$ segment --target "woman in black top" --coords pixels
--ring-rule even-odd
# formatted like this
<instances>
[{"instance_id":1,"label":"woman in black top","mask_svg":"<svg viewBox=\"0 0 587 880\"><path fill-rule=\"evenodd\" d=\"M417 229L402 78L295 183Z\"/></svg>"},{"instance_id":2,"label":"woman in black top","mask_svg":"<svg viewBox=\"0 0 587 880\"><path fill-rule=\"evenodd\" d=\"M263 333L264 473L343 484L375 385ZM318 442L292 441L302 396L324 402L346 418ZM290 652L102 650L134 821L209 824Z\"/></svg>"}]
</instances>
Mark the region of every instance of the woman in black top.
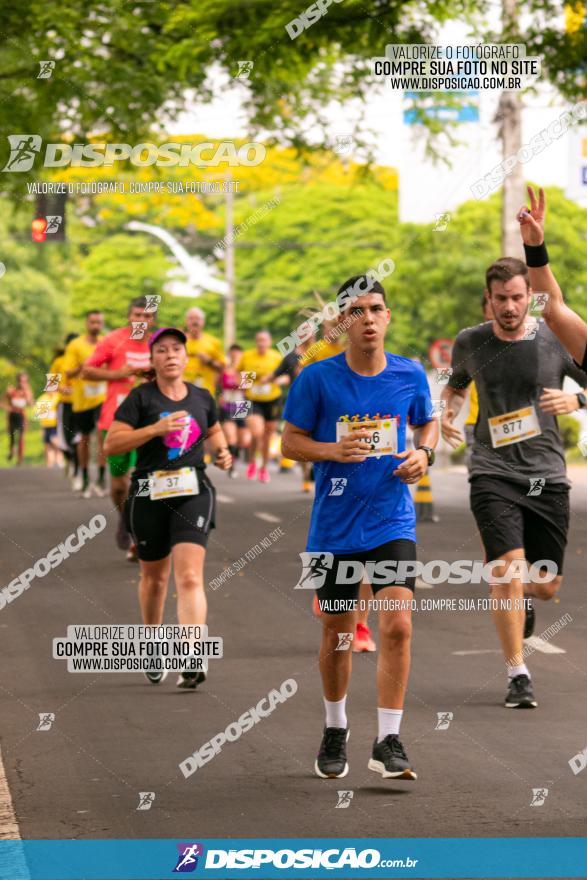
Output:
<instances>
[{"instance_id":1,"label":"woman in black top","mask_svg":"<svg viewBox=\"0 0 587 880\"><path fill-rule=\"evenodd\" d=\"M172 562L177 592L177 612L179 625L203 625L206 621L207 606L203 574L205 550L210 529L214 527L215 490L205 472L204 441L215 458L215 465L225 471L231 467L231 456L217 418L215 402L208 391L183 381L182 377L187 361L186 338L182 331L175 328L163 328L153 334L149 343L155 379L134 388L117 409L105 442L106 455L116 455L137 449L137 462L126 507L130 529L137 547L141 571L139 597L143 622L148 625L161 625ZM177 686L193 688L207 677L204 669L195 673L182 672ZM168 674L163 669L146 673L151 683L159 683Z\"/></svg>"}]
</instances>

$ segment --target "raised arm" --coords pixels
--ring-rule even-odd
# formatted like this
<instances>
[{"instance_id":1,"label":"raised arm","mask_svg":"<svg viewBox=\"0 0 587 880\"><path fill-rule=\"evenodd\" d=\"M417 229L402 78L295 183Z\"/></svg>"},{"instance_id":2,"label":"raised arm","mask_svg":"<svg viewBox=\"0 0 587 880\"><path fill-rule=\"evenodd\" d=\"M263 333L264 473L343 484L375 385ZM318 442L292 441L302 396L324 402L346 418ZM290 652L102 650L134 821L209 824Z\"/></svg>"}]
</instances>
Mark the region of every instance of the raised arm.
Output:
<instances>
[{"instance_id":1,"label":"raised arm","mask_svg":"<svg viewBox=\"0 0 587 880\"><path fill-rule=\"evenodd\" d=\"M538 201L532 187L527 187L531 207L523 206L518 213L518 220L520 224L520 231L524 245L529 273L530 285L535 293L547 292L548 300L542 313L547 324L577 363L584 363L587 350L587 323L575 312L564 303L562 292L548 263L548 256L544 242L544 230L546 201L543 188L539 190Z\"/></svg>"}]
</instances>

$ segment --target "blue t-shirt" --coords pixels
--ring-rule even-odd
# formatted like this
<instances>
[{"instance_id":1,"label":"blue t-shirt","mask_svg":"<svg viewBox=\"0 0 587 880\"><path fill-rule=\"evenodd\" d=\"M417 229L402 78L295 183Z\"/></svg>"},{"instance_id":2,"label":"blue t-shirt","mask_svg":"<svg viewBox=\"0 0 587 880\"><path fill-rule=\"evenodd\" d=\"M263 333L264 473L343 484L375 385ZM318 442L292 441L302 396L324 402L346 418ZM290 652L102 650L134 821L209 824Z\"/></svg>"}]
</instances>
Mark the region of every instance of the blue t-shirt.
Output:
<instances>
[{"instance_id":1,"label":"blue t-shirt","mask_svg":"<svg viewBox=\"0 0 587 880\"><path fill-rule=\"evenodd\" d=\"M434 418L427 377L422 366L406 358L386 352L387 367L376 376L363 376L351 370L343 353L306 367L291 385L284 412L284 420L310 433L312 439L322 442L336 442L336 424L338 420L363 420L367 418L396 418L398 429L398 452L406 449L406 427L408 419L412 427L423 425ZM316 489L306 550L312 552L350 553L372 549L391 540L402 538L415 541L415 511L409 487L392 474L402 461L390 454L368 459L361 463L314 462Z\"/></svg>"}]
</instances>

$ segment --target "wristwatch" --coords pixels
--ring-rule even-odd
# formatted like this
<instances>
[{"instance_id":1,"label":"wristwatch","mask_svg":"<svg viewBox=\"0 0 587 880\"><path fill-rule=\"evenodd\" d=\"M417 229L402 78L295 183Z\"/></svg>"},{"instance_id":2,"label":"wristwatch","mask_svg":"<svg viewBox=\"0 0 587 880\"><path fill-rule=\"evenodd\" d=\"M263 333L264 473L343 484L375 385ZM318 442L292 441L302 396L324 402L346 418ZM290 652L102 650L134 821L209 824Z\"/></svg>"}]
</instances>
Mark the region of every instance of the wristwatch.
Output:
<instances>
[{"instance_id":1,"label":"wristwatch","mask_svg":"<svg viewBox=\"0 0 587 880\"><path fill-rule=\"evenodd\" d=\"M435 461L435 454L434 450L430 447L422 445L418 447L417 446L418 450L423 450L426 452L428 460L428 467L432 466Z\"/></svg>"},{"instance_id":2,"label":"wristwatch","mask_svg":"<svg viewBox=\"0 0 587 880\"><path fill-rule=\"evenodd\" d=\"M580 392L576 394L576 396L579 404L579 408L585 408L587 405L587 398L584 393Z\"/></svg>"}]
</instances>

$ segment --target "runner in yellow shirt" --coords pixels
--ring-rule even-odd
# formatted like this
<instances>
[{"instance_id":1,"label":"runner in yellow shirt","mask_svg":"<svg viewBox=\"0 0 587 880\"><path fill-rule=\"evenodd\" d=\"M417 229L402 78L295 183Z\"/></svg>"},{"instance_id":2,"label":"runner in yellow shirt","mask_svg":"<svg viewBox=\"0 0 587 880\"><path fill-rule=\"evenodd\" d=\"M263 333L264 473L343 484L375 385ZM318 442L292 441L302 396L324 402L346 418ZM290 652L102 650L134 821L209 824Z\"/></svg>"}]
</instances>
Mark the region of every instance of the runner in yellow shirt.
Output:
<instances>
[{"instance_id":1,"label":"runner in yellow shirt","mask_svg":"<svg viewBox=\"0 0 587 880\"><path fill-rule=\"evenodd\" d=\"M65 475L72 478L72 486L77 477L79 468L77 456L77 447L76 434L73 424L73 391L70 382L65 378L64 359L65 349L70 342L77 337L78 333L71 333L65 338L64 347L55 350L55 356L49 368L48 382L56 382L58 389L57 418L57 431L56 444L63 453L66 460L66 466Z\"/></svg>"},{"instance_id":2,"label":"runner in yellow shirt","mask_svg":"<svg viewBox=\"0 0 587 880\"><path fill-rule=\"evenodd\" d=\"M261 482L269 482L270 478L267 468L271 441L277 427L281 409L281 391L279 385L274 382L263 381L263 377L269 377L279 365L282 359L278 351L272 348L272 339L269 331L259 331L255 336L256 347L243 352L236 369L242 374L241 387L245 388L245 395L250 404L247 426L251 433L251 443L249 449L249 463L246 475L252 481L257 475L257 451L261 451L262 463L258 473L258 477Z\"/></svg>"},{"instance_id":3,"label":"runner in yellow shirt","mask_svg":"<svg viewBox=\"0 0 587 880\"><path fill-rule=\"evenodd\" d=\"M198 387L205 388L215 399L219 375L225 364L225 357L221 343L217 338L203 330L205 323L205 313L200 309L195 307L188 310L185 318L187 341L186 347L188 358L188 362L183 377L184 381L192 383Z\"/></svg>"},{"instance_id":4,"label":"runner in yellow shirt","mask_svg":"<svg viewBox=\"0 0 587 880\"><path fill-rule=\"evenodd\" d=\"M82 436L77 447L78 462L81 472L74 482L73 489L82 492L83 498L91 498L92 491L99 497L104 497L106 493L105 472L105 458L103 450L103 439L101 432L97 432L98 451L97 455L98 475L97 484L90 485L89 474L90 444L91 435L95 431L107 388L106 382L90 381L82 378L81 373L84 363L93 353L100 339L104 324L103 314L97 310L91 310L86 313L86 332L71 341L67 346L64 357L64 369L66 380L71 383L73 390L73 429Z\"/></svg>"},{"instance_id":5,"label":"runner in yellow shirt","mask_svg":"<svg viewBox=\"0 0 587 880\"><path fill-rule=\"evenodd\" d=\"M50 468L58 466L62 460L62 454L54 442L57 432L57 409L59 393L57 390L53 391L47 390L36 399L35 406L35 416L38 420L43 433L43 440L45 456L45 465Z\"/></svg>"}]
</instances>

